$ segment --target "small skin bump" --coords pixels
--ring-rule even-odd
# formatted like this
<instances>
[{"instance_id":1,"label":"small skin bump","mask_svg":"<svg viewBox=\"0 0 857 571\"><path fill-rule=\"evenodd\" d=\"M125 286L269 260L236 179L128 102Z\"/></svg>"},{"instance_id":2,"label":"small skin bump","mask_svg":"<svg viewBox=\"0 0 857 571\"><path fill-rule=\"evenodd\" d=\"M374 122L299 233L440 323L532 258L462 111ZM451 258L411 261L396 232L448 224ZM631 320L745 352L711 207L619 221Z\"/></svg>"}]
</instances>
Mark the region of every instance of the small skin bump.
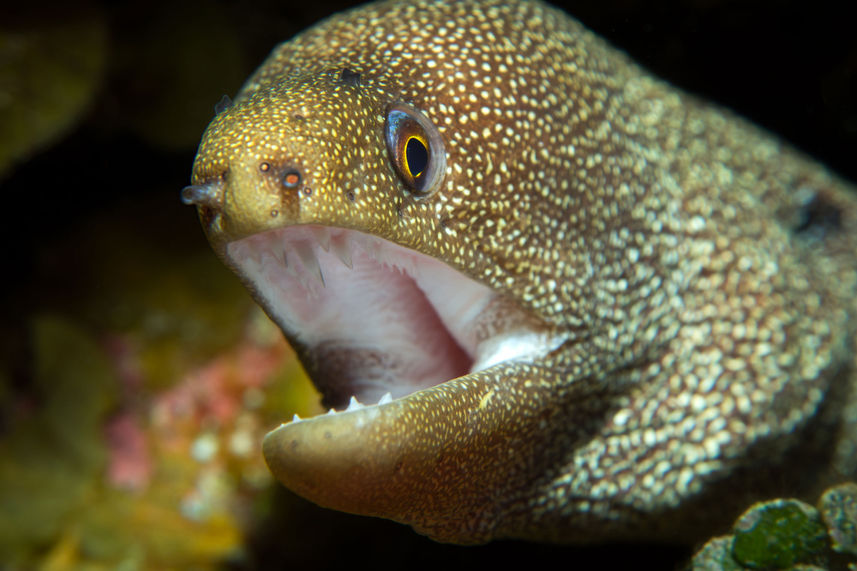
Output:
<instances>
[{"instance_id":1,"label":"small skin bump","mask_svg":"<svg viewBox=\"0 0 857 571\"><path fill-rule=\"evenodd\" d=\"M639 539L695 540L734 519L751 498L780 494L811 497L827 483L855 476L853 450L857 449L857 200L852 186L761 130L723 109L700 102L647 73L567 15L541 2L393 0L338 14L275 48L229 107L217 112L202 140L183 202L196 205L212 247L228 263L228 245L294 224L346 228L386 240L442 262L494 293L499 315L525 318L563 341L543 356L500 363L372 407L286 424L267 435L263 448L271 470L287 486L323 506L401 521L438 540L468 544L506 537L569 542ZM387 129L390 109L400 109L418 143ZM427 192L417 183L433 157L444 160ZM366 366L337 353L339 374ZM283 331L300 351L302 335L284 324ZM359 267L338 244L343 267ZM304 358L310 377L322 366Z\"/></svg>"}]
</instances>

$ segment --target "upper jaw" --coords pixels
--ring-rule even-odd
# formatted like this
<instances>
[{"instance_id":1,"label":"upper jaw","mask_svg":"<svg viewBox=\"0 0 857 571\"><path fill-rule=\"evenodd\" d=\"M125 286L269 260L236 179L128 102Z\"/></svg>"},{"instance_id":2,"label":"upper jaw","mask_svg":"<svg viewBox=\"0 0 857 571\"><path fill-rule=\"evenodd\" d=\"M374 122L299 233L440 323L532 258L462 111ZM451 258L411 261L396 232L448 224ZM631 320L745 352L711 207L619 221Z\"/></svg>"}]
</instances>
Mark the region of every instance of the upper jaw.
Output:
<instances>
[{"instance_id":1,"label":"upper jaw","mask_svg":"<svg viewBox=\"0 0 857 571\"><path fill-rule=\"evenodd\" d=\"M344 408L353 396L362 403L375 403L388 393L395 399L508 361L536 359L560 345L561 338L509 299L434 258L374 236L354 230L318 225L295 225L262 232L224 245L226 261L245 279L259 301L297 349L310 376L328 406Z\"/></svg>"}]
</instances>

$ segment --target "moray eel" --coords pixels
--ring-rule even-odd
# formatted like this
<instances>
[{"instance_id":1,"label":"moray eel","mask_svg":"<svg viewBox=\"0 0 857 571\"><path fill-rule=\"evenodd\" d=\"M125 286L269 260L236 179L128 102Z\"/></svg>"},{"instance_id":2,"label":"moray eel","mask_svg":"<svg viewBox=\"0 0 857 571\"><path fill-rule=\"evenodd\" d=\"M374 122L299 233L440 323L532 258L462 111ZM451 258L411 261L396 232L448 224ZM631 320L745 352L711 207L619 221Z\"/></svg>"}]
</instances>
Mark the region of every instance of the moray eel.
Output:
<instances>
[{"instance_id":1,"label":"moray eel","mask_svg":"<svg viewBox=\"0 0 857 571\"><path fill-rule=\"evenodd\" d=\"M324 507L396 520L442 542L477 543L500 537L572 542L635 538L688 539L732 519L750 498L781 493L806 494L855 472L855 364L857 205L853 188L756 127L656 80L565 14L540 2L474 1L376 3L334 16L277 47L231 103L226 100L204 134L183 201L195 205L214 251L237 273L292 344L325 404L338 412L287 422L266 436L262 450L273 474L287 487Z\"/></svg>"}]
</instances>

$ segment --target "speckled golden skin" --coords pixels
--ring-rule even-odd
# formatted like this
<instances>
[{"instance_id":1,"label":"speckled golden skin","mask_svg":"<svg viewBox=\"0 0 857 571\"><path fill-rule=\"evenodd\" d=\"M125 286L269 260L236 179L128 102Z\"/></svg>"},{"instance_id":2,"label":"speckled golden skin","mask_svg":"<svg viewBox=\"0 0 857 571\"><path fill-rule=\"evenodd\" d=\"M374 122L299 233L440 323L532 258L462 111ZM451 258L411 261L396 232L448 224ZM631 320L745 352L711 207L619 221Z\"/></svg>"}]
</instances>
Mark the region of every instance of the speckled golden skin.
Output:
<instances>
[{"instance_id":1,"label":"speckled golden skin","mask_svg":"<svg viewBox=\"0 0 857 571\"><path fill-rule=\"evenodd\" d=\"M730 113L699 102L647 74L564 14L538 2L382 2L335 16L278 47L245 85L233 107L215 117L205 134L193 169L193 181L218 190L199 210L210 241L221 255L228 241L287 224L315 223L359 229L434 256L501 293L567 341L547 358L469 375L396 401L360 428L345 414L282 427L268 436L264 451L274 474L294 490L327 507L399 520L436 539L470 544L504 536L576 542L617 538L691 539L734 517L745 502L759 496L812 493L819 486L855 474L855 316L857 209L854 190L812 162ZM410 194L393 170L384 142L384 111L394 102L409 102L438 127L446 149L446 172L439 191L422 199ZM301 189L284 189L280 174L292 166L305 173Z\"/></svg>"}]
</instances>

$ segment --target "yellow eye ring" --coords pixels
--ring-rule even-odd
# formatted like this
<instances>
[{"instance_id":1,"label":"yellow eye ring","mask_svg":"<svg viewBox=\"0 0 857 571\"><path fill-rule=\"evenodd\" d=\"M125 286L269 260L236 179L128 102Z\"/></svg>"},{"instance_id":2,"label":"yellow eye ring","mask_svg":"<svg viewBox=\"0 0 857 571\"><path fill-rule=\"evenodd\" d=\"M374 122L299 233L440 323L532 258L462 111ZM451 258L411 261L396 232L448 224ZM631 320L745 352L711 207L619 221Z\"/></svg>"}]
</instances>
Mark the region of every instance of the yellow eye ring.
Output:
<instances>
[{"instance_id":1,"label":"yellow eye ring","mask_svg":"<svg viewBox=\"0 0 857 571\"><path fill-rule=\"evenodd\" d=\"M415 179L418 179L426 170L430 156L429 152L428 143L421 136L410 135L404 143L403 161L403 165L407 173Z\"/></svg>"},{"instance_id":2,"label":"yellow eye ring","mask_svg":"<svg viewBox=\"0 0 857 571\"><path fill-rule=\"evenodd\" d=\"M389 108L385 128L385 137L392 165L396 173L410 193L421 198L429 195L439 188L445 169L445 150L438 130L422 113L412 106L404 104L395 104Z\"/></svg>"}]
</instances>

